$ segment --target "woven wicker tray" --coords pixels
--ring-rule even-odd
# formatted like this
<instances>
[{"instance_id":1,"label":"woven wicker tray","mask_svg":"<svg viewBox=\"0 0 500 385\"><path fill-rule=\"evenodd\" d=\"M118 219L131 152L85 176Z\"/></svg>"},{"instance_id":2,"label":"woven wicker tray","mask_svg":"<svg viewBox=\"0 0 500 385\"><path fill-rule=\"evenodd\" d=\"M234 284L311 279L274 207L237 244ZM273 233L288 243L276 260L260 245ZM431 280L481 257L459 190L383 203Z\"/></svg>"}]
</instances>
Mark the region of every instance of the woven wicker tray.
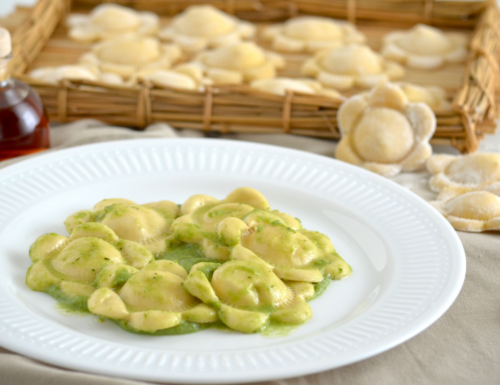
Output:
<instances>
[{"instance_id":1,"label":"woven wicker tray","mask_svg":"<svg viewBox=\"0 0 500 385\"><path fill-rule=\"evenodd\" d=\"M289 93L284 97L260 92L245 86L217 86L217 93L210 87L203 93L165 88L151 83L144 83L134 88L79 81L64 81L57 86L45 84L28 77L24 74L32 68L74 63L89 46L69 40L63 19L70 10L87 11L100 2L95 0L79 0L72 3L66 0L41 0L32 8L18 8L17 12L0 23L10 29L13 36L14 56L11 69L15 76L30 84L41 96L52 120L64 122L91 117L112 124L141 128L158 121L165 121L178 128L188 128L211 132L284 133L339 139L336 116L340 102L323 96ZM433 144L451 144L463 152L474 152L484 135L495 131L498 61L500 53L500 12L491 1L404 1L398 0L368 1L305 0L285 1L263 0L217 1L123 0L116 2L139 9L148 9L167 17L194 3L210 3L239 17L253 21L259 21L261 25L303 13L346 18L357 24L358 28L368 36L368 45L379 50L382 36L395 29L407 29L417 22L423 22L451 30L459 29L471 35L470 55L466 64L451 65L432 71L410 70L404 80L424 85L437 85L446 89L453 101L454 112L437 114L437 130L432 140ZM307 55L285 53L287 68L279 74L286 76L299 76L299 67Z\"/></svg>"}]
</instances>

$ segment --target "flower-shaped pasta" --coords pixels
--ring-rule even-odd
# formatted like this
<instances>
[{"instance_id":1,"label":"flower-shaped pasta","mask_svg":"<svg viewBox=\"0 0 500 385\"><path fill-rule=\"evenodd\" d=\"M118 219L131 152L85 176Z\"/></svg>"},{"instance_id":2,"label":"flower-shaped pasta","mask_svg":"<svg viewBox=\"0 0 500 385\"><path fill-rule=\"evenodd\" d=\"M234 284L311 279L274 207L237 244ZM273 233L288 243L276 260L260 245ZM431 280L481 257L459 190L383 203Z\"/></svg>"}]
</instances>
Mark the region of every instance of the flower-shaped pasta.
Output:
<instances>
[{"instance_id":1,"label":"flower-shaped pasta","mask_svg":"<svg viewBox=\"0 0 500 385\"><path fill-rule=\"evenodd\" d=\"M152 253L143 246L135 242L121 239L108 227L99 223L85 223L74 228L70 237L52 233L40 236L30 248L30 255L33 265L27 270L26 283L32 290L44 291L58 299L85 307L87 298L95 291L94 282L103 269L112 269L120 272L122 278L143 267L153 259Z\"/></svg>"},{"instance_id":2,"label":"flower-shaped pasta","mask_svg":"<svg viewBox=\"0 0 500 385\"><path fill-rule=\"evenodd\" d=\"M272 79L264 79L253 81L250 86L261 91L281 95L286 95L287 91L309 94L315 94L327 96L337 99L343 99L342 95L337 91L332 89L324 88L320 82L309 79L276 78Z\"/></svg>"},{"instance_id":3,"label":"flower-shaped pasta","mask_svg":"<svg viewBox=\"0 0 500 385\"><path fill-rule=\"evenodd\" d=\"M446 189L449 196L476 190L488 190L500 195L500 154L488 153L480 153L478 154L470 154L462 156L457 156L442 154L435 155L428 160L426 164L428 170L433 176L429 182L430 189L438 193L444 189Z\"/></svg>"},{"instance_id":4,"label":"flower-shaped pasta","mask_svg":"<svg viewBox=\"0 0 500 385\"><path fill-rule=\"evenodd\" d=\"M424 69L429 69L436 68L446 63L457 63L465 60L467 53L467 39L464 34L456 33L444 33L436 28L421 24L417 24L408 31L398 31L390 33L384 37L384 45L382 51L383 56L388 59L397 61L404 64L409 67Z\"/></svg>"},{"instance_id":5,"label":"flower-shaped pasta","mask_svg":"<svg viewBox=\"0 0 500 385\"><path fill-rule=\"evenodd\" d=\"M448 101L446 92L443 88L436 86L421 86L409 83L400 82L396 85L400 86L403 91L407 97L409 101L414 103L419 102L425 103L435 111L451 111L452 109L451 103Z\"/></svg>"},{"instance_id":6,"label":"flower-shaped pasta","mask_svg":"<svg viewBox=\"0 0 500 385\"><path fill-rule=\"evenodd\" d=\"M422 86L410 83L402 82L396 82L395 84L399 86L405 94L409 102L415 103L422 102L429 106L433 111L442 112L448 112L453 110L451 104L447 98L447 93L443 88L436 86Z\"/></svg>"},{"instance_id":7,"label":"flower-shaped pasta","mask_svg":"<svg viewBox=\"0 0 500 385\"><path fill-rule=\"evenodd\" d=\"M159 37L164 40L175 42L185 51L196 51L208 48L215 48L224 45L236 43L244 39L252 38L255 33L255 28L251 23L237 19L236 17L229 15L210 5L189 6L185 11L173 18L171 24L166 28L160 31Z\"/></svg>"},{"instance_id":8,"label":"flower-shaped pasta","mask_svg":"<svg viewBox=\"0 0 500 385\"><path fill-rule=\"evenodd\" d=\"M280 51L297 52L307 51L312 52L327 48L336 48L351 43L362 43L366 40L365 36L356 29L354 25L344 21L327 18L311 16L299 17L290 19L283 24L270 26L263 31L263 37L268 40L271 40L273 49Z\"/></svg>"},{"instance_id":9,"label":"flower-shaped pasta","mask_svg":"<svg viewBox=\"0 0 500 385\"><path fill-rule=\"evenodd\" d=\"M217 321L217 314L215 310L203 304L196 298L190 295L183 287L187 272L175 262L164 260L151 262L141 270L130 275L124 283L114 284L109 285L110 280L106 277L115 275L114 268L108 275L106 270L102 272L105 278L95 281L99 287L90 297L88 301L88 308L91 313L115 320L124 328L137 332L155 333L169 329L187 322L195 322L194 329L184 329L184 333L199 330L199 324L209 323ZM177 329L178 333L183 331Z\"/></svg>"},{"instance_id":10,"label":"flower-shaped pasta","mask_svg":"<svg viewBox=\"0 0 500 385\"><path fill-rule=\"evenodd\" d=\"M184 283L184 287L189 293L198 298L217 311L219 319L225 324L232 329L247 333L259 332L268 325L271 320L284 324L300 324L309 320L312 315L312 311L306 300L312 297L311 293L298 286L292 288L279 279L266 264L258 261L229 261L218 267L213 264L202 263L194 265Z\"/></svg>"},{"instance_id":11,"label":"flower-shaped pasta","mask_svg":"<svg viewBox=\"0 0 500 385\"><path fill-rule=\"evenodd\" d=\"M29 73L30 77L44 81L51 84L58 84L62 79L77 80L81 80L98 81L110 84L123 84L123 79L119 75L112 73L102 73L96 66L72 65L64 65L66 66L52 67L40 67L33 70Z\"/></svg>"},{"instance_id":12,"label":"flower-shaped pasta","mask_svg":"<svg viewBox=\"0 0 500 385\"><path fill-rule=\"evenodd\" d=\"M140 80L147 80L156 85L181 89L203 91L205 86L214 83L211 79L204 77L203 72L200 67L191 63L186 63L175 67L171 70L153 69L149 69L141 71L136 74L131 78L130 83L133 84Z\"/></svg>"},{"instance_id":13,"label":"flower-shaped pasta","mask_svg":"<svg viewBox=\"0 0 500 385\"><path fill-rule=\"evenodd\" d=\"M341 90L348 89L354 87L370 88L380 83L400 78L404 75L404 69L398 64L393 62L387 61L380 55L371 50L368 46L357 44L351 44L337 48L320 51L312 58L305 62L301 70L303 75L314 77L324 85L330 87Z\"/></svg>"},{"instance_id":14,"label":"flower-shaped pasta","mask_svg":"<svg viewBox=\"0 0 500 385\"><path fill-rule=\"evenodd\" d=\"M105 199L94 206L93 210L81 210L71 215L66 219L65 224L68 233L73 234L75 228L84 223L97 222L105 225L111 229L122 239L138 242L154 254L157 255L165 250L167 246L166 240L171 232L171 225L178 214L179 210L176 204L167 200L140 205L125 199Z\"/></svg>"},{"instance_id":15,"label":"flower-shaped pasta","mask_svg":"<svg viewBox=\"0 0 500 385\"><path fill-rule=\"evenodd\" d=\"M256 80L274 78L276 74L276 69L284 66L284 60L282 56L272 52L267 52L252 42L242 42L234 44L226 45L211 51L201 53L195 59L194 64L199 66L204 72L208 78L212 79L215 84L239 84Z\"/></svg>"},{"instance_id":16,"label":"flower-shaped pasta","mask_svg":"<svg viewBox=\"0 0 500 385\"><path fill-rule=\"evenodd\" d=\"M153 35L158 31L159 25L159 18L155 13L149 12L137 12L132 9L115 4L101 4L93 9L89 15L77 14L70 15L67 20L69 28L69 35L72 39L83 42L92 42L101 40L117 38L126 34L140 35L142 36Z\"/></svg>"},{"instance_id":17,"label":"flower-shaped pasta","mask_svg":"<svg viewBox=\"0 0 500 385\"><path fill-rule=\"evenodd\" d=\"M479 232L493 230L500 230L500 196L487 191L473 191L458 195L449 199L444 199L440 195L437 201L431 202L436 209L441 212L456 230L472 232Z\"/></svg>"},{"instance_id":18,"label":"flower-shaped pasta","mask_svg":"<svg viewBox=\"0 0 500 385\"><path fill-rule=\"evenodd\" d=\"M350 98L340 106L338 113L338 122L341 134L341 138L336 150L337 159L360 166L385 176L393 176L402 171L413 171L423 166L425 162L432 154L432 149L428 142L436 129L436 119L434 114L428 106L422 103L410 103L400 87L388 83L374 88L369 95L357 95Z\"/></svg>"},{"instance_id":19,"label":"flower-shaped pasta","mask_svg":"<svg viewBox=\"0 0 500 385\"><path fill-rule=\"evenodd\" d=\"M80 58L80 62L87 65L96 65L101 71L115 73L123 77L130 77L136 72L147 69L167 69L171 67L173 63L181 57L181 52L177 45L162 45L157 39L148 37L126 36L119 39L101 42L94 47L91 52L85 54Z\"/></svg>"}]
</instances>

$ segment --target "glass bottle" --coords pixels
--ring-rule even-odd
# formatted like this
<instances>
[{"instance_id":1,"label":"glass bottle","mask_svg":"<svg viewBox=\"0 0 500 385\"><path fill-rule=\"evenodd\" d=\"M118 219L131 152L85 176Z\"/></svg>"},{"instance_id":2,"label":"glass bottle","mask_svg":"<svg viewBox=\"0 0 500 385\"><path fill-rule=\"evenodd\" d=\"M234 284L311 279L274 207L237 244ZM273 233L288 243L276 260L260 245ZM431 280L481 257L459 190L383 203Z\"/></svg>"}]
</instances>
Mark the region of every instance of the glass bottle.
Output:
<instances>
[{"instance_id":1,"label":"glass bottle","mask_svg":"<svg viewBox=\"0 0 500 385\"><path fill-rule=\"evenodd\" d=\"M12 56L12 47L10 34L5 28L0 28L0 160L3 160L40 151L49 148L49 121L41 100L32 88L20 81L10 77L8 63Z\"/></svg>"}]
</instances>

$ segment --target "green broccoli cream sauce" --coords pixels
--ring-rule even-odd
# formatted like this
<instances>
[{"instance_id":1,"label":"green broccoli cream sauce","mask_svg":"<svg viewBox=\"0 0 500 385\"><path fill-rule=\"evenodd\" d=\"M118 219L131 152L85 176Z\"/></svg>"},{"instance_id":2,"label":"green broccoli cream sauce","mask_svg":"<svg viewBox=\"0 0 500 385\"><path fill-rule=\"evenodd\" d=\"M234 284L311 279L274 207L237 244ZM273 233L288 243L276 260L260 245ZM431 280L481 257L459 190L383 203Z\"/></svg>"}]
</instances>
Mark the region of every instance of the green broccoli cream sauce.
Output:
<instances>
[{"instance_id":1,"label":"green broccoli cream sauce","mask_svg":"<svg viewBox=\"0 0 500 385\"><path fill-rule=\"evenodd\" d=\"M88 297L84 296L69 296L65 294L57 286L53 285L46 288L45 292L54 298L57 302L57 307L67 313L72 314L79 314L86 313L91 314L88 309L87 305Z\"/></svg>"},{"instance_id":2,"label":"green broccoli cream sauce","mask_svg":"<svg viewBox=\"0 0 500 385\"><path fill-rule=\"evenodd\" d=\"M176 262L181 266L188 272L189 272L194 265L198 263L203 262L218 263L219 261L205 257L203 252L198 244L187 244L175 243L170 246L166 252L160 255L157 259L169 260Z\"/></svg>"},{"instance_id":3,"label":"green broccoli cream sauce","mask_svg":"<svg viewBox=\"0 0 500 385\"><path fill-rule=\"evenodd\" d=\"M121 320L109 319L116 324L126 331L132 333L144 335L159 336L172 335L176 335L189 334L211 328L224 329L228 329L222 322L204 323L200 323L184 322L174 327L166 329L159 330L155 332L148 332L136 329L131 326L125 321Z\"/></svg>"}]
</instances>

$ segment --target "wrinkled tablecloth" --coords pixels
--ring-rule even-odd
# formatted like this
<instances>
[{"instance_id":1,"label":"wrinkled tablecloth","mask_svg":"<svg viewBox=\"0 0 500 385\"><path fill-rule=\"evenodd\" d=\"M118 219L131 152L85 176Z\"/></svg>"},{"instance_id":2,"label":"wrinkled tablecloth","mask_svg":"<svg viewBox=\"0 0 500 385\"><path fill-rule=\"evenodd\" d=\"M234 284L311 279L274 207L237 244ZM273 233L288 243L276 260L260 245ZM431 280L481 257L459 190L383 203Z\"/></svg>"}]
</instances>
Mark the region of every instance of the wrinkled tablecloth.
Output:
<instances>
[{"instance_id":1,"label":"wrinkled tablecloth","mask_svg":"<svg viewBox=\"0 0 500 385\"><path fill-rule=\"evenodd\" d=\"M442 385L481 384L500 384L500 234L496 232L477 234L458 232L467 256L467 271L464 286L456 301L446 313L430 327L412 339L386 352L360 362L337 369L313 375L268 383L284 385L332 385L336 384L363 385L398 385L437 384ZM0 348L0 384L53 385L123 385L142 384L140 382L81 373L50 366ZM83 120L75 123L51 128L52 151L79 145L115 140L157 137L193 137L202 136L200 132L175 130L165 124L153 124L144 131L135 131L125 128L109 127L95 120ZM227 138L272 144L293 148L333 157L336 144L327 140L281 135L261 135L239 134L223 136ZM427 187L429 174L422 172L398 175L392 179L427 200L432 200L434 195ZM500 134L488 137L481 143L480 152L500 152ZM455 152L449 147L439 147L434 152ZM22 159L0 162L0 167L5 167Z\"/></svg>"}]
</instances>

